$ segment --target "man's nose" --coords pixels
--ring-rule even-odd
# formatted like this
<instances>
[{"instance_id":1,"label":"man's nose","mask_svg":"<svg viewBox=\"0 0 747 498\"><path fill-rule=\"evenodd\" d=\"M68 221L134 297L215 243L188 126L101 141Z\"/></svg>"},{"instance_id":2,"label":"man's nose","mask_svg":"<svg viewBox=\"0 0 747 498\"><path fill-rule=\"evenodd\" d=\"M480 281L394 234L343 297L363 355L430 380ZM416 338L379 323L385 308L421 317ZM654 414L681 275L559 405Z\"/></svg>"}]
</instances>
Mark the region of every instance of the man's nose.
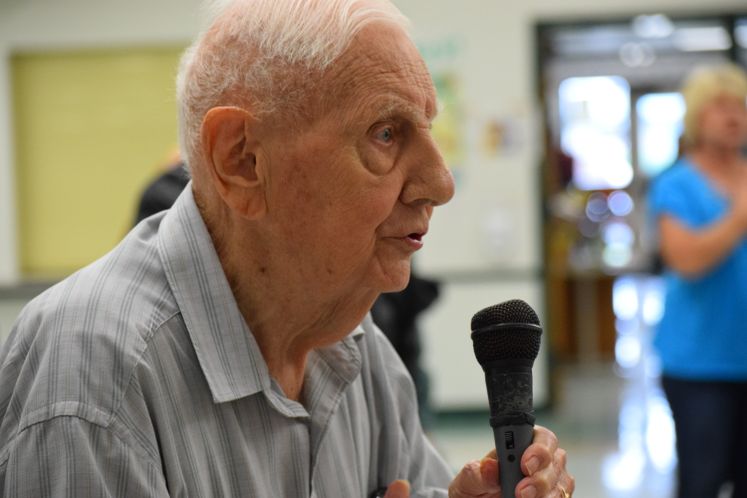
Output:
<instances>
[{"instance_id":1,"label":"man's nose","mask_svg":"<svg viewBox=\"0 0 747 498\"><path fill-rule=\"evenodd\" d=\"M424 142L420 151L411 161L409 177L404 187L402 195L402 201L407 204L422 202L435 206L445 204L454 196L454 179L433 139L429 136Z\"/></svg>"}]
</instances>

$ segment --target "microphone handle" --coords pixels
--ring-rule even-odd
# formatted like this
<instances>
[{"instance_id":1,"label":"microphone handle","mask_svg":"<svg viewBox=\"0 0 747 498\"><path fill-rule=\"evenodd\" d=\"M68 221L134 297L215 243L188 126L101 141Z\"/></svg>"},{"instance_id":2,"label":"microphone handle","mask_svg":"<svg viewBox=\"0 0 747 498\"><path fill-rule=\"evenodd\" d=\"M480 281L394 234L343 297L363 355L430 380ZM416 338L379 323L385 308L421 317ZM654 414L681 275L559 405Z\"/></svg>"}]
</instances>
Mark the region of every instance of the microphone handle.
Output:
<instances>
[{"instance_id":1,"label":"microphone handle","mask_svg":"<svg viewBox=\"0 0 747 498\"><path fill-rule=\"evenodd\" d=\"M499 465L499 477L503 498L515 498L515 488L524 476L521 470L521 457L533 439L535 417L533 413L532 378L532 360L521 359L494 361L484 366L490 409L490 424L493 430Z\"/></svg>"},{"instance_id":2,"label":"microphone handle","mask_svg":"<svg viewBox=\"0 0 747 498\"><path fill-rule=\"evenodd\" d=\"M521 458L524 452L531 443L533 438L534 424L527 421L523 423L511 423L504 425L499 422L493 426L495 444L499 465L499 478L503 498L515 498L515 488L524 477L521 467Z\"/></svg>"}]
</instances>

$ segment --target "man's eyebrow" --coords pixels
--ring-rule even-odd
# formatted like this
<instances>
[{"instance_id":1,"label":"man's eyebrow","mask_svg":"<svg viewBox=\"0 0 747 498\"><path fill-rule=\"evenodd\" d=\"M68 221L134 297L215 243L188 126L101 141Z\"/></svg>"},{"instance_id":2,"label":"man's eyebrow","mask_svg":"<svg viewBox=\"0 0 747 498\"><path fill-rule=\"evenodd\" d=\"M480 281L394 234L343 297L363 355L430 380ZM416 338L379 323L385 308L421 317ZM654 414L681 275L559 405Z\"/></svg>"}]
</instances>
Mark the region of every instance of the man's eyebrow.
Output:
<instances>
[{"instance_id":1,"label":"man's eyebrow","mask_svg":"<svg viewBox=\"0 0 747 498\"><path fill-rule=\"evenodd\" d=\"M377 118L381 120L390 119L396 117L403 117L415 123L419 123L423 122L430 123L434 120L438 113L438 105L435 101L433 105L427 105L425 109L415 105L411 102L405 99L393 97L387 99L379 106Z\"/></svg>"}]
</instances>

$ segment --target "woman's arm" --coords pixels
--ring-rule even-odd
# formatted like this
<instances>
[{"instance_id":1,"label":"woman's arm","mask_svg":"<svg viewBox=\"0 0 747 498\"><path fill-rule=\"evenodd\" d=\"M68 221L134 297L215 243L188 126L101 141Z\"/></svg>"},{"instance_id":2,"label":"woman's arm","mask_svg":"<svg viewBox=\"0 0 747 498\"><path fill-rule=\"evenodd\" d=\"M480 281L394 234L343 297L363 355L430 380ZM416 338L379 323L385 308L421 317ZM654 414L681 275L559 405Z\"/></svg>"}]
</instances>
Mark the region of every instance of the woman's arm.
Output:
<instances>
[{"instance_id":1,"label":"woman's arm","mask_svg":"<svg viewBox=\"0 0 747 498\"><path fill-rule=\"evenodd\" d=\"M694 278L706 273L712 269L726 257L747 234L747 175L743 175L742 181L734 193L732 207L728 214L718 221L702 229L693 229L688 227L671 215L664 214L659 217L660 246L663 259L668 266L685 277Z\"/></svg>"}]
</instances>

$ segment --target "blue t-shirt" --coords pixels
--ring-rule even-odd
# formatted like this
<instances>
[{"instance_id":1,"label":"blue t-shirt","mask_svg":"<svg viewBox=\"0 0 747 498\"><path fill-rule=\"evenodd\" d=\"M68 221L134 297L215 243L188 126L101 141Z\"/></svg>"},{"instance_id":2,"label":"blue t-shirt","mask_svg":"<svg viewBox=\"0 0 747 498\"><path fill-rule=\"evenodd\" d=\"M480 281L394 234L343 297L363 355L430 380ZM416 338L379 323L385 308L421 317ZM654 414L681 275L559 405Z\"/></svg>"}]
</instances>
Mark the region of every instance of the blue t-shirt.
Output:
<instances>
[{"instance_id":1,"label":"blue t-shirt","mask_svg":"<svg viewBox=\"0 0 747 498\"><path fill-rule=\"evenodd\" d=\"M686 278L670 270L665 273L666 285L665 311L657 331L654 344L660 355L664 373L676 377L707 380L747 380L747 237L733 249L730 254L707 273L696 278ZM689 228L702 229L721 219L729 211L729 202L690 161L683 159L656 179L649 193L649 207L654 221L664 214L670 215Z\"/></svg>"}]
</instances>

